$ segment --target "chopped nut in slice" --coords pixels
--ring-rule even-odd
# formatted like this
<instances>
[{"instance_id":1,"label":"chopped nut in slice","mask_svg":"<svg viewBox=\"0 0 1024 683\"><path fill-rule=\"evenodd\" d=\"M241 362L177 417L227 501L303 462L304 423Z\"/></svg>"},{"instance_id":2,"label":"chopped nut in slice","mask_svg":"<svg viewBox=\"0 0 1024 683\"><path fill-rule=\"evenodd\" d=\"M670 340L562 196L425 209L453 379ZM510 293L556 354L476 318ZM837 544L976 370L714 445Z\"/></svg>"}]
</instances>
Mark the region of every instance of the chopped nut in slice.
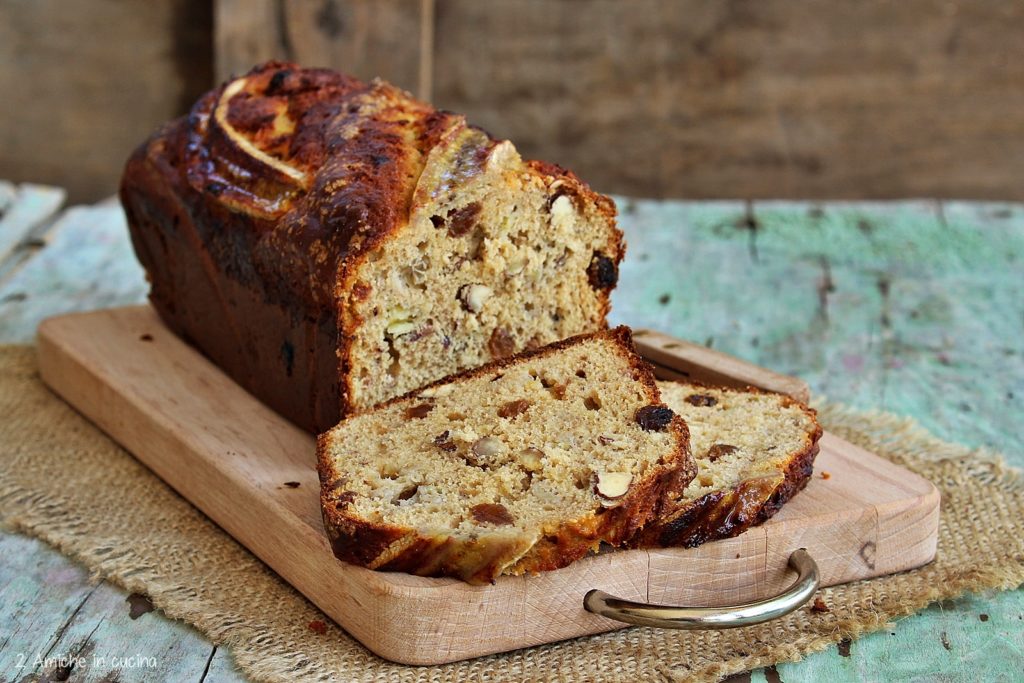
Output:
<instances>
[{"instance_id":1,"label":"chopped nut in slice","mask_svg":"<svg viewBox=\"0 0 1024 683\"><path fill-rule=\"evenodd\" d=\"M612 500L619 498L625 495L632 480L632 474L627 472L597 472L596 491L599 495L607 499Z\"/></svg>"},{"instance_id":2,"label":"chopped nut in slice","mask_svg":"<svg viewBox=\"0 0 1024 683\"><path fill-rule=\"evenodd\" d=\"M690 405L701 407L714 407L717 403L717 399L713 396L702 394L692 394L685 399Z\"/></svg>"},{"instance_id":3,"label":"chopped nut in slice","mask_svg":"<svg viewBox=\"0 0 1024 683\"><path fill-rule=\"evenodd\" d=\"M402 308L396 308L390 313L386 329L386 333L393 338L409 333L415 330L417 326L413 320L413 316L412 312Z\"/></svg>"},{"instance_id":4,"label":"chopped nut in slice","mask_svg":"<svg viewBox=\"0 0 1024 683\"><path fill-rule=\"evenodd\" d=\"M472 452L477 456L483 458L487 458L495 456L502 452L505 447L502 441L495 437L489 436L478 439L472 446Z\"/></svg>"},{"instance_id":5,"label":"chopped nut in slice","mask_svg":"<svg viewBox=\"0 0 1024 683\"><path fill-rule=\"evenodd\" d=\"M479 284L470 284L459 287L458 296L465 310L475 313L482 311L485 303L493 294L493 290L485 285Z\"/></svg>"},{"instance_id":6,"label":"chopped nut in slice","mask_svg":"<svg viewBox=\"0 0 1024 683\"><path fill-rule=\"evenodd\" d=\"M543 462L544 452L536 447L529 447L520 452L519 461L524 470L531 472L536 472L541 470L543 466Z\"/></svg>"},{"instance_id":7,"label":"chopped nut in slice","mask_svg":"<svg viewBox=\"0 0 1024 683\"><path fill-rule=\"evenodd\" d=\"M507 268L507 274L514 275L521 273L525 268L528 262L528 257L525 255L513 257L508 263Z\"/></svg>"},{"instance_id":8,"label":"chopped nut in slice","mask_svg":"<svg viewBox=\"0 0 1024 683\"><path fill-rule=\"evenodd\" d=\"M572 219L574 212L572 201L568 196L563 194L555 197L551 203L550 208L551 222L552 226L557 228L565 226Z\"/></svg>"}]
</instances>

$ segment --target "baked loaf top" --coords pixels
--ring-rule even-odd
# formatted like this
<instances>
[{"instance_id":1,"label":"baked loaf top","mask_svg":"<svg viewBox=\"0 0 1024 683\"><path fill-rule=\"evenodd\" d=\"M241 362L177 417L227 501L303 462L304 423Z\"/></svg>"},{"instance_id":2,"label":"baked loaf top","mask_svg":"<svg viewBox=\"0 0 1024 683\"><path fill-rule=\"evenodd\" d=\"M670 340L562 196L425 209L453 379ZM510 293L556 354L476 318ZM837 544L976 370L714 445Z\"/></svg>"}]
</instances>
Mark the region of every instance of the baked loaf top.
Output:
<instances>
[{"instance_id":1,"label":"baked loaf top","mask_svg":"<svg viewBox=\"0 0 1024 683\"><path fill-rule=\"evenodd\" d=\"M473 583L492 581L497 575L549 570L564 566L604 544L621 545L651 518L660 500L679 496L694 474L684 422L663 406L650 369L633 351L629 331L621 329L577 337L451 378L345 420L319 438L318 450L324 520L336 555L343 560L376 569L401 571L428 576L454 576Z\"/></svg>"},{"instance_id":2,"label":"baked loaf top","mask_svg":"<svg viewBox=\"0 0 1024 683\"><path fill-rule=\"evenodd\" d=\"M646 526L630 544L635 547L695 546L710 541L733 536L768 519L805 485L811 475L822 431L814 410L787 396L751 389L743 390L708 386L684 382L658 382L662 398L688 425L693 455L699 472L679 497L666 499L656 520Z\"/></svg>"},{"instance_id":3,"label":"baked loaf top","mask_svg":"<svg viewBox=\"0 0 1024 683\"><path fill-rule=\"evenodd\" d=\"M136 249L153 283L151 298L163 317L252 391L301 424L318 426L463 369L575 334L602 329L624 249L611 200L592 191L573 174L549 163L522 160L510 142L496 140L458 115L439 110L382 81L363 82L340 73L272 61L205 94L186 117L165 125L127 163L121 193ZM317 395L298 404L307 383ZM326 376L334 382L329 391L320 386Z\"/></svg>"}]
</instances>

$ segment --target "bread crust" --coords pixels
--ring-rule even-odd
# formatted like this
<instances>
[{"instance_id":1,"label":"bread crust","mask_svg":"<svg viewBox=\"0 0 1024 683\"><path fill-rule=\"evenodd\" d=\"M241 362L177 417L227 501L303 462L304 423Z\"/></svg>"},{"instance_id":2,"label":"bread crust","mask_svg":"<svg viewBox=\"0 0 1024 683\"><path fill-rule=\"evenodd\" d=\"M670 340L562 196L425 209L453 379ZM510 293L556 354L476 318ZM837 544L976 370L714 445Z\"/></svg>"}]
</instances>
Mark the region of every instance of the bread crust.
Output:
<instances>
[{"instance_id":1,"label":"bread crust","mask_svg":"<svg viewBox=\"0 0 1024 683\"><path fill-rule=\"evenodd\" d=\"M597 549L602 542L618 546L631 538L657 512L660 501L680 495L697 471L689 449L689 433L684 421L677 414L666 428L676 437L676 447L671 456L650 469L643 480L633 483L618 507L600 509L579 519L565 521L534 538L498 535L472 538L443 533L424 535L415 529L374 522L358 517L349 510L353 495L344 490L344 473L336 471L330 452L331 434L327 433L318 436L318 470L321 482L321 504L325 526L335 554L340 560L376 569L407 572L424 576L451 576L476 584L494 581L501 574L535 573L563 567ZM463 381L538 357L555 353L588 337L597 336L612 340L620 354L633 370L633 378L642 385L651 404L663 406L651 368L635 352L628 328L620 327L590 335L582 335L461 373L431 386ZM413 402L427 387L386 402L381 407L404 401Z\"/></svg>"},{"instance_id":2,"label":"bread crust","mask_svg":"<svg viewBox=\"0 0 1024 683\"><path fill-rule=\"evenodd\" d=\"M730 488L713 491L693 500L683 501L666 498L654 519L627 543L632 548L694 547L710 541L733 537L771 518L797 493L804 488L812 475L814 460L819 451L818 443L823 433L815 410L788 396L780 395L784 408L797 407L812 420L815 429L806 436L803 447L789 458L784 468L775 474L745 479ZM757 393L772 393L748 386L747 391ZM703 386L697 382L687 381L687 385Z\"/></svg>"},{"instance_id":3,"label":"bread crust","mask_svg":"<svg viewBox=\"0 0 1024 683\"><path fill-rule=\"evenodd\" d=\"M129 157L119 190L135 249L151 283L150 301L168 326L197 347L249 391L300 426L313 432L327 429L355 408L350 399L353 338L362 321L350 313L361 296L358 276L369 254L405 229L419 199L414 195L428 155L434 148L466 143L461 163L482 165L499 142L454 113L438 110L379 80L367 83L325 69L305 69L285 62L269 62L203 95L187 115L165 125ZM608 253L618 264L623 254L620 232L614 228L615 206L572 174L551 165L526 162L523 170L591 205L610 222ZM609 306L609 291L597 292L603 321Z\"/></svg>"}]
</instances>

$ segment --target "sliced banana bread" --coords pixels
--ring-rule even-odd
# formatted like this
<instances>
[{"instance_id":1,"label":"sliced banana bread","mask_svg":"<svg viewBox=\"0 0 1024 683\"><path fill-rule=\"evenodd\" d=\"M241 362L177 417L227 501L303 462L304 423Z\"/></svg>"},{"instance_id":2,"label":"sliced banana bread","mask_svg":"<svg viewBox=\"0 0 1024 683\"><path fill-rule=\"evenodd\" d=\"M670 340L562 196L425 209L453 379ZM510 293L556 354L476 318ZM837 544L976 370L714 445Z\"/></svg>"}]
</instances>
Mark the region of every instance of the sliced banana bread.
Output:
<instances>
[{"instance_id":1,"label":"sliced banana bread","mask_svg":"<svg viewBox=\"0 0 1024 683\"><path fill-rule=\"evenodd\" d=\"M249 391L304 428L321 432L341 418L453 373L576 334L602 330L624 250L612 202L557 165L523 160L509 141L496 140L455 113L440 111L383 81L364 82L336 72L271 61L204 94L188 115L165 125L132 155L122 176L121 195L134 247L151 283L150 301L170 327L193 343Z\"/></svg>"},{"instance_id":2,"label":"sliced banana bread","mask_svg":"<svg viewBox=\"0 0 1024 683\"><path fill-rule=\"evenodd\" d=\"M679 497L695 473L684 422L663 405L650 369L634 351L628 329L620 328L587 336L579 336L450 378L344 420L317 440L323 516L335 553L341 560L376 569L401 571L428 576L453 576L474 583L493 581L498 575L543 571L565 566L605 543L619 546L650 519L662 499Z\"/></svg>"},{"instance_id":3,"label":"sliced banana bread","mask_svg":"<svg viewBox=\"0 0 1024 683\"><path fill-rule=\"evenodd\" d=\"M659 382L662 400L688 424L693 455L699 472L680 496L666 499L655 521L648 524L629 544L634 547L696 546L708 541L734 536L772 516L796 493L805 486L811 474L822 431L814 410L786 396L751 389L745 390L718 388L682 382Z\"/></svg>"}]
</instances>

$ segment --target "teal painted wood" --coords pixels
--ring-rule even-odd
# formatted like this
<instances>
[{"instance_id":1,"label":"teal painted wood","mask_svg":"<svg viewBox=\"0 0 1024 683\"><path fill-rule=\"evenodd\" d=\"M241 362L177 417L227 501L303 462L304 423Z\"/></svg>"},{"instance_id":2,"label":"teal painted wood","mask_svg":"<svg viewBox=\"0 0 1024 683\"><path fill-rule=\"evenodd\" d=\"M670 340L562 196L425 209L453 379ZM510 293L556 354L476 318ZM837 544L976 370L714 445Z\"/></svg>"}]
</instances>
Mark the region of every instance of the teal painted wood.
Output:
<instances>
[{"instance_id":1,"label":"teal painted wood","mask_svg":"<svg viewBox=\"0 0 1024 683\"><path fill-rule=\"evenodd\" d=\"M198 632L181 622L160 618L151 606L143 596L126 596L123 591L107 583L101 583L92 591L50 649L48 655L34 668L34 674L59 680L59 673L73 673L73 681L84 683L116 680L120 683L131 683L157 680L178 681L200 681L214 652L213 646Z\"/></svg>"},{"instance_id":2,"label":"teal painted wood","mask_svg":"<svg viewBox=\"0 0 1024 683\"><path fill-rule=\"evenodd\" d=\"M199 632L184 623L166 618L143 596L130 594L107 583L90 583L87 571L40 541L15 534L0 535L0 589L0 680L21 680L27 677L49 680L70 680L80 683L117 680L121 683L158 680L232 683L245 680L235 666L229 652L213 646Z\"/></svg>"},{"instance_id":3,"label":"teal painted wood","mask_svg":"<svg viewBox=\"0 0 1024 683\"><path fill-rule=\"evenodd\" d=\"M89 584L87 571L35 540L12 534L2 534L0 538L0 557L4 558L0 566L0 673L5 681L32 673L34 658L50 651L62 631L73 618L95 587Z\"/></svg>"},{"instance_id":4,"label":"teal painted wood","mask_svg":"<svg viewBox=\"0 0 1024 683\"><path fill-rule=\"evenodd\" d=\"M78 206L65 211L46 235L47 246L0 285L0 339L10 342L29 343L34 339L36 327L43 318L61 313L144 302L148 290L142 269L135 258L128 238L123 212L118 204L110 201L93 206Z\"/></svg>"},{"instance_id":5,"label":"teal painted wood","mask_svg":"<svg viewBox=\"0 0 1024 683\"><path fill-rule=\"evenodd\" d=\"M33 251L41 246L32 242L33 232L45 228L48 221L54 216L64 201L66 194L63 189L39 185L27 184L16 185L0 180L0 283L8 273L31 256ZM17 258L10 258L15 251L20 249L23 253Z\"/></svg>"},{"instance_id":6,"label":"teal painted wood","mask_svg":"<svg viewBox=\"0 0 1024 683\"><path fill-rule=\"evenodd\" d=\"M809 381L813 393L867 408L877 407L914 417L942 438L1002 450L1013 464L1024 465L1021 401L1024 396L1024 207L1018 205L918 202L871 204L746 203L669 203L621 201L622 222L630 247L613 303L613 319L638 326L648 326L703 343ZM974 597L935 607L852 644L850 658L833 648L800 662L776 667L782 681L880 680L1021 680L1024 676L1024 590ZM951 650L941 644L945 632Z\"/></svg>"},{"instance_id":7,"label":"teal painted wood","mask_svg":"<svg viewBox=\"0 0 1024 683\"><path fill-rule=\"evenodd\" d=\"M972 216L957 205L943 213L937 203L841 204L758 203L754 210L741 203L667 203L622 201L622 222L630 247L613 300L613 319L637 326L647 326L710 345L767 367L805 378L815 394L866 408L879 408L914 416L938 436L970 445L996 447L1024 466L1019 446L1024 440L1020 406L1024 396L1024 219L1019 206L980 205ZM1019 218L983 223L983 215L1008 213Z\"/></svg>"},{"instance_id":8,"label":"teal painted wood","mask_svg":"<svg viewBox=\"0 0 1024 683\"><path fill-rule=\"evenodd\" d=\"M209 663L205 678L201 679L204 683L236 683L243 682L247 680L238 669L233 657L228 649L217 647L214 652Z\"/></svg>"},{"instance_id":9,"label":"teal painted wood","mask_svg":"<svg viewBox=\"0 0 1024 683\"><path fill-rule=\"evenodd\" d=\"M1024 205L950 202L840 203L622 201L619 206L630 247L614 302L613 320L664 330L806 379L815 393L866 408L877 407L912 416L942 438L1002 450L1015 464L1024 465L1020 401L1024 394ZM1020 680L1024 667L1024 590L985 596L971 596L929 609L851 644L849 658L834 648L776 668L783 681L860 680ZM49 245L0 286L0 341L31 341L37 320L57 312L144 301L145 284L131 254L119 209L109 206L73 209L52 227ZM213 648L206 680L240 680L229 655ZM44 601L30 619L45 625L60 621L61 606ZM0 601L0 635L27 616ZM155 612L142 617L155 623L168 621ZM25 543L27 539L7 534L0 541ZM58 558L54 566L76 569L70 562ZM26 550L29 559L52 550ZM767 680L764 671L756 671L751 680ZM79 569L82 591L89 588ZM118 608L110 603L112 624Z\"/></svg>"}]
</instances>

